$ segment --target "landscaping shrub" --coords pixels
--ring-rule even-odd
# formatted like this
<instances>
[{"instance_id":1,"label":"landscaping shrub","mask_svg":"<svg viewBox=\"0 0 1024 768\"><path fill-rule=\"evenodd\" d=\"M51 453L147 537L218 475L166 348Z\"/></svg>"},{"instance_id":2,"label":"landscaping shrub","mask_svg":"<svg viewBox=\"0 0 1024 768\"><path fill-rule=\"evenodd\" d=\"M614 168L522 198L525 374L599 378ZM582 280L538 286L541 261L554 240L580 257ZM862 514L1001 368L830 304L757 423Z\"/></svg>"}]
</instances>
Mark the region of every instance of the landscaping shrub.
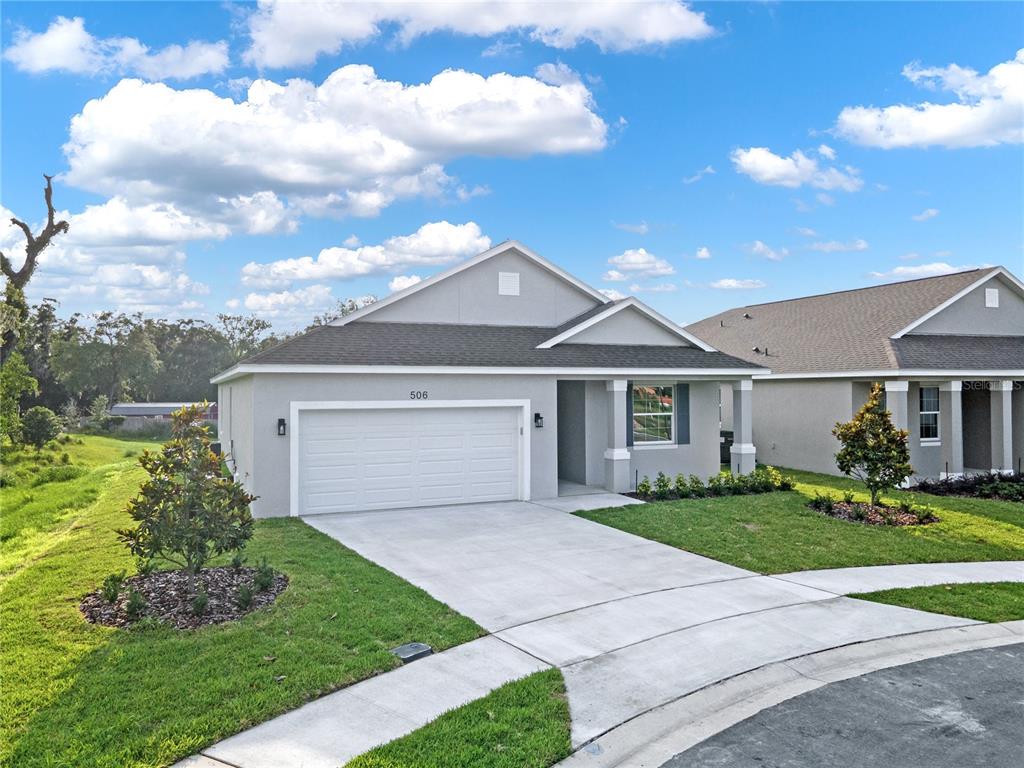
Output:
<instances>
[{"instance_id":1,"label":"landscaping shrub","mask_svg":"<svg viewBox=\"0 0 1024 768\"><path fill-rule=\"evenodd\" d=\"M253 534L253 522L249 507L254 498L238 483L219 474L219 460L210 449L210 441L206 428L200 421L205 405L185 406L173 415L173 436L158 453L144 451L138 462L150 476L140 488L140 495L129 503L127 512L138 525L132 529L118 530L117 534L133 554L146 564L160 558L181 566L187 574L189 591L195 593L196 575L213 556L242 549Z\"/></svg>"},{"instance_id":2,"label":"landscaping shrub","mask_svg":"<svg viewBox=\"0 0 1024 768\"><path fill-rule=\"evenodd\" d=\"M114 603L118 597L126 575L124 571L118 573L109 575L104 580L100 591L104 600L109 603Z\"/></svg>"},{"instance_id":3,"label":"landscaping shrub","mask_svg":"<svg viewBox=\"0 0 1024 768\"><path fill-rule=\"evenodd\" d=\"M52 466L44 468L37 474L31 484L36 487L55 482L64 482L73 480L85 474L87 470L84 468L65 464L57 466Z\"/></svg>"},{"instance_id":4,"label":"landscaping shrub","mask_svg":"<svg viewBox=\"0 0 1024 768\"><path fill-rule=\"evenodd\" d=\"M274 578L274 571L267 563L265 559L261 559L253 579L253 585L256 590L260 592L264 591L272 585Z\"/></svg>"},{"instance_id":5,"label":"landscaping shrub","mask_svg":"<svg viewBox=\"0 0 1024 768\"><path fill-rule=\"evenodd\" d=\"M134 619L141 616L146 606L145 602L139 592L132 590L128 593L128 598L125 608L127 615Z\"/></svg>"},{"instance_id":6,"label":"landscaping shrub","mask_svg":"<svg viewBox=\"0 0 1024 768\"><path fill-rule=\"evenodd\" d=\"M698 476L691 474L689 477L689 487L690 495L694 497L699 498L706 496L706 489L702 480Z\"/></svg>"},{"instance_id":7,"label":"landscaping shrub","mask_svg":"<svg viewBox=\"0 0 1024 768\"><path fill-rule=\"evenodd\" d=\"M641 481L637 485L636 493L639 498L649 498L652 494L652 490L649 478L645 475Z\"/></svg>"},{"instance_id":8,"label":"landscaping shrub","mask_svg":"<svg viewBox=\"0 0 1024 768\"><path fill-rule=\"evenodd\" d=\"M950 478L939 480L922 480L915 485L913 490L934 495L974 497L1024 502L1024 473L1016 473L1009 475L977 474L954 479Z\"/></svg>"},{"instance_id":9,"label":"landscaping shrub","mask_svg":"<svg viewBox=\"0 0 1024 768\"><path fill-rule=\"evenodd\" d=\"M56 438L60 433L61 424L59 419L53 411L43 406L36 406L31 408L23 415L21 427L23 441L35 447L37 451L41 450L45 445Z\"/></svg>"},{"instance_id":10,"label":"landscaping shrub","mask_svg":"<svg viewBox=\"0 0 1024 768\"><path fill-rule=\"evenodd\" d=\"M647 475L639 482L634 496L646 500L657 500L697 498L766 493L778 490L793 490L794 484L792 478L784 477L776 468L767 466L758 468L746 475L720 474L710 477L705 484L697 475L685 476L681 474L677 475L673 483L668 476L661 472L656 476L653 486Z\"/></svg>"},{"instance_id":11,"label":"landscaping shrub","mask_svg":"<svg viewBox=\"0 0 1024 768\"><path fill-rule=\"evenodd\" d=\"M690 495L690 491L687 477L682 473L676 474L673 490L678 498L686 498Z\"/></svg>"},{"instance_id":12,"label":"landscaping shrub","mask_svg":"<svg viewBox=\"0 0 1024 768\"><path fill-rule=\"evenodd\" d=\"M200 616L205 612L209 602L209 598L204 585L200 585L191 601L191 609L194 615Z\"/></svg>"},{"instance_id":13,"label":"landscaping shrub","mask_svg":"<svg viewBox=\"0 0 1024 768\"><path fill-rule=\"evenodd\" d=\"M244 584L238 587L236 594L236 603L239 609L246 610L251 606L253 599L252 589Z\"/></svg>"},{"instance_id":14,"label":"landscaping shrub","mask_svg":"<svg viewBox=\"0 0 1024 768\"><path fill-rule=\"evenodd\" d=\"M834 511L835 500L831 493L826 493L816 492L814 497L810 503L811 507L826 514L830 514Z\"/></svg>"},{"instance_id":15,"label":"landscaping shrub","mask_svg":"<svg viewBox=\"0 0 1024 768\"><path fill-rule=\"evenodd\" d=\"M888 412L882 404L883 389L881 384L875 383L866 403L849 422L836 424L832 433L843 445L835 457L839 469L845 474L861 480L870 492L870 505L877 506L881 492L897 487L913 474L908 444L908 433L895 427Z\"/></svg>"},{"instance_id":16,"label":"landscaping shrub","mask_svg":"<svg viewBox=\"0 0 1024 768\"><path fill-rule=\"evenodd\" d=\"M657 499L663 500L668 498L671 490L670 480L664 472L659 471L656 477L654 485L654 494Z\"/></svg>"}]
</instances>

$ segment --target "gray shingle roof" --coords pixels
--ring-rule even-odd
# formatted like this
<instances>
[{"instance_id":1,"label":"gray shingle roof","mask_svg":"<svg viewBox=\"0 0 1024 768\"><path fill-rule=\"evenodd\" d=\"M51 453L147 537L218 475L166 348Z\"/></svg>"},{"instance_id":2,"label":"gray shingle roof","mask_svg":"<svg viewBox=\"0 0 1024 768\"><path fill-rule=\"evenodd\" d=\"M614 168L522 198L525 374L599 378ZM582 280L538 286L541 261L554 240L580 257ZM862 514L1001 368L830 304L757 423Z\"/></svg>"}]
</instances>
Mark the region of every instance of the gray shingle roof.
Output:
<instances>
[{"instance_id":1,"label":"gray shingle roof","mask_svg":"<svg viewBox=\"0 0 1024 768\"><path fill-rule=\"evenodd\" d=\"M732 309L688 326L687 330L724 352L770 368L775 373L802 373L892 369L905 365L898 356L890 337L996 268L988 268L940 276ZM932 360L953 360L949 346L946 357L936 350ZM924 354L922 344L912 348L920 360Z\"/></svg>"},{"instance_id":2,"label":"gray shingle roof","mask_svg":"<svg viewBox=\"0 0 1024 768\"><path fill-rule=\"evenodd\" d=\"M506 367L655 368L708 369L712 368L749 369L754 366L743 360L716 352L708 352L692 347L624 345L562 344L550 349L536 349L537 345L555 335L557 329L548 327L491 326L355 321L343 326L323 326L242 361L243 364L297 364L411 366Z\"/></svg>"},{"instance_id":3,"label":"gray shingle roof","mask_svg":"<svg viewBox=\"0 0 1024 768\"><path fill-rule=\"evenodd\" d=\"M899 367L915 369L1016 370L1024 370L1024 336L956 336L934 335L909 335L891 342Z\"/></svg>"}]
</instances>

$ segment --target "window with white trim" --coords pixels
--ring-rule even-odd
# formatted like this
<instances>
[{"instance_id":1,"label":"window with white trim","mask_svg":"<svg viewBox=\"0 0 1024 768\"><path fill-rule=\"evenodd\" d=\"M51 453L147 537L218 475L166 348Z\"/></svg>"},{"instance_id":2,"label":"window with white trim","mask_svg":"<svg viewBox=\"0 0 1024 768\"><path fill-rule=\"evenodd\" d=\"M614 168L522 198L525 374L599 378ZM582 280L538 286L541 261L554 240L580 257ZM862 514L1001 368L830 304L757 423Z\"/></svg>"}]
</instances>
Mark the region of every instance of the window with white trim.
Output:
<instances>
[{"instance_id":1,"label":"window with white trim","mask_svg":"<svg viewBox=\"0 0 1024 768\"><path fill-rule=\"evenodd\" d=\"M939 440L939 387L922 387L919 391L920 413L920 440Z\"/></svg>"},{"instance_id":2,"label":"window with white trim","mask_svg":"<svg viewBox=\"0 0 1024 768\"><path fill-rule=\"evenodd\" d=\"M636 382L632 386L633 445L669 444L673 443L674 415L674 387L671 383L663 384Z\"/></svg>"}]
</instances>

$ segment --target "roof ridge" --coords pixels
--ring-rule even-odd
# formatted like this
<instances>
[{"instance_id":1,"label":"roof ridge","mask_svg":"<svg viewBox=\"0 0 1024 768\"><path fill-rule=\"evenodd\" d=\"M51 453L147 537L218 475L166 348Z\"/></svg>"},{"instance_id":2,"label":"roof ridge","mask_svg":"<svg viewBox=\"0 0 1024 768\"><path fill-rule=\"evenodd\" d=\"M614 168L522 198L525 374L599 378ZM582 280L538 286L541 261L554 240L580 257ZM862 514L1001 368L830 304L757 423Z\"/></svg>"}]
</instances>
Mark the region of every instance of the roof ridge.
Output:
<instances>
[{"instance_id":1,"label":"roof ridge","mask_svg":"<svg viewBox=\"0 0 1024 768\"><path fill-rule=\"evenodd\" d=\"M850 293L854 293L881 289L894 286L933 280L945 279L969 274L994 271L1003 268L997 265L990 267L980 267L973 269L959 271L941 275L935 275L905 280L898 280L871 286L865 286L825 292L754 304L746 305L728 310L724 310L721 314L742 309L779 304Z\"/></svg>"}]
</instances>

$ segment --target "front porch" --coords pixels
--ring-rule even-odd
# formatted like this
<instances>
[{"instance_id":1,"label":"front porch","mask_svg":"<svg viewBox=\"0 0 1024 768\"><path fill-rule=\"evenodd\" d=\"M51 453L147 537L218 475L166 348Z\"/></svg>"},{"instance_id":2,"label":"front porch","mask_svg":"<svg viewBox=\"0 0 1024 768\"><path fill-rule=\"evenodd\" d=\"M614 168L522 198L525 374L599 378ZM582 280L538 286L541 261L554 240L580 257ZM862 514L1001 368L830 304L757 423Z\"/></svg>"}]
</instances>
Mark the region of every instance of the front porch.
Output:
<instances>
[{"instance_id":1,"label":"front porch","mask_svg":"<svg viewBox=\"0 0 1024 768\"><path fill-rule=\"evenodd\" d=\"M920 477L959 477L965 474L1020 472L1024 461L1024 389L1021 382L1008 379L971 380L930 378L917 380L890 380L885 382L886 404L897 427L907 430L910 436L911 462Z\"/></svg>"},{"instance_id":2,"label":"front porch","mask_svg":"<svg viewBox=\"0 0 1024 768\"><path fill-rule=\"evenodd\" d=\"M671 477L694 474L704 479L720 472L720 389L724 383L732 390L731 409L735 441L731 449L731 470L738 474L750 473L755 468L755 452L752 440L751 379L726 380L702 378L684 380L659 378L636 381L626 379L557 381L557 428L559 496L585 495L596 489L621 493L632 491L644 476L653 479L660 471Z\"/></svg>"}]
</instances>

